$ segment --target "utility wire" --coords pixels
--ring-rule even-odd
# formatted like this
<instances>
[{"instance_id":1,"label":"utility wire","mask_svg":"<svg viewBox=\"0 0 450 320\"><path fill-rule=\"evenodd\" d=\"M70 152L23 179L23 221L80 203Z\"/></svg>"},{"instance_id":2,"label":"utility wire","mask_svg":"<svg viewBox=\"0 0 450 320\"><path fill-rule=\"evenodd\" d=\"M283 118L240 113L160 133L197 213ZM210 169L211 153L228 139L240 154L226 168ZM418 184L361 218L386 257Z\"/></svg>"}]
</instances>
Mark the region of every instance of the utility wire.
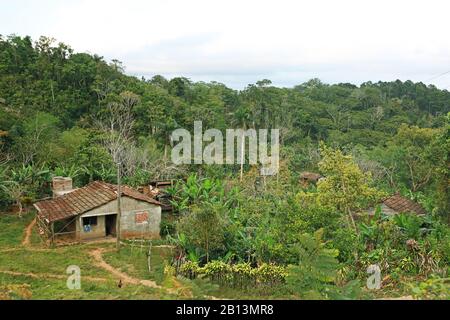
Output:
<instances>
[{"instance_id":1,"label":"utility wire","mask_svg":"<svg viewBox=\"0 0 450 320\"><path fill-rule=\"evenodd\" d=\"M435 79L450 73L450 71L446 71L448 72L445 72L436 76L434 76L430 78L427 80L426 81L434 80Z\"/></svg>"}]
</instances>

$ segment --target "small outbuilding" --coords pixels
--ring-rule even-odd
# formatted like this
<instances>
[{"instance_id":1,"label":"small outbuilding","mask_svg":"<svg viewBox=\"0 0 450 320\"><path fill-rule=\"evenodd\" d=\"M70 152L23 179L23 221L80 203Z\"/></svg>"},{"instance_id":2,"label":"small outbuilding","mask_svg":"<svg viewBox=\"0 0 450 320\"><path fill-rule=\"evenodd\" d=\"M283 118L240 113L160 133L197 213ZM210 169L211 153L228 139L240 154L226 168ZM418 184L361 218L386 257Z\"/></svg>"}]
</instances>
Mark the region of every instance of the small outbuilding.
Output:
<instances>
[{"instance_id":1,"label":"small outbuilding","mask_svg":"<svg viewBox=\"0 0 450 320\"><path fill-rule=\"evenodd\" d=\"M148 196L155 199L161 203L161 207L163 212L172 212L173 208L171 202L171 197L167 190L169 188L175 186L175 180L168 181L151 181L148 185L142 186L137 190Z\"/></svg>"},{"instance_id":2,"label":"small outbuilding","mask_svg":"<svg viewBox=\"0 0 450 320\"><path fill-rule=\"evenodd\" d=\"M118 208L118 189L116 185L98 181L93 182L84 187L73 190L69 185L69 180L64 180L64 192L57 192L62 180L59 176L53 183L57 190L54 190L54 198L37 202L34 205L37 210L37 221L40 235L54 242L58 237L67 240L78 241L116 236L117 232L116 227ZM148 239L159 238L161 215L161 203L154 199L128 186L121 186L121 205L120 238L144 238Z\"/></svg>"},{"instance_id":3,"label":"small outbuilding","mask_svg":"<svg viewBox=\"0 0 450 320\"><path fill-rule=\"evenodd\" d=\"M382 212L388 215L393 215L401 213L411 213L419 215L425 215L426 211L420 204L402 196L398 193L390 196L384 199L380 204ZM373 215L376 209L372 208L369 211L369 215Z\"/></svg>"},{"instance_id":4,"label":"small outbuilding","mask_svg":"<svg viewBox=\"0 0 450 320\"><path fill-rule=\"evenodd\" d=\"M300 173L300 182L303 187L309 187L307 186L311 184L315 184L322 178L323 178L320 174L311 172L306 172L306 171Z\"/></svg>"}]
</instances>

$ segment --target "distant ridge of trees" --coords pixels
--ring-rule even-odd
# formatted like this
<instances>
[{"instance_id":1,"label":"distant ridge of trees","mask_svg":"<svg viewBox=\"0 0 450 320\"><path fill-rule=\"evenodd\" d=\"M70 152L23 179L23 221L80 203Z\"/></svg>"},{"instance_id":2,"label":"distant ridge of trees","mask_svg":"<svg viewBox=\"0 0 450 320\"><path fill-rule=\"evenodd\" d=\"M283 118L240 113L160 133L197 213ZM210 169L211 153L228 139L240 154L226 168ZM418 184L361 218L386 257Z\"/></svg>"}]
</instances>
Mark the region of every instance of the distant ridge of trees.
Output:
<instances>
[{"instance_id":1,"label":"distant ridge of trees","mask_svg":"<svg viewBox=\"0 0 450 320\"><path fill-rule=\"evenodd\" d=\"M127 130L128 149L121 152L127 155L127 173L131 182L137 183L155 175L170 176L179 169L169 166L170 134L176 128L192 129L194 121L203 121L203 128L256 128L280 128L282 160L296 173L306 168L317 169L317 151L319 141L324 141L327 145L354 153L359 163L392 186L401 184L414 191L427 189L436 179L428 165L439 148L431 144L447 125L446 115L450 110L450 92L431 85L409 81L366 82L358 86L347 83L329 85L315 78L291 88L274 87L269 79L260 80L242 90L234 90L218 82L194 82L187 78L177 77L169 80L158 74L149 80L126 75L122 63L116 60L108 62L98 55L75 52L67 45L43 36L33 43L31 37L0 36L0 164L10 167L43 166L61 172L79 170L79 184L95 179L113 179L112 157L104 141L113 139L117 128L112 128L108 139L99 123L107 123L113 105L128 109L131 125ZM422 147L412 137L421 137L423 142L431 145L428 149ZM399 159L408 160L413 169L399 165ZM414 153L418 151L426 153L417 160ZM234 172L237 168L224 168ZM170 172L162 174L168 167Z\"/></svg>"}]
</instances>

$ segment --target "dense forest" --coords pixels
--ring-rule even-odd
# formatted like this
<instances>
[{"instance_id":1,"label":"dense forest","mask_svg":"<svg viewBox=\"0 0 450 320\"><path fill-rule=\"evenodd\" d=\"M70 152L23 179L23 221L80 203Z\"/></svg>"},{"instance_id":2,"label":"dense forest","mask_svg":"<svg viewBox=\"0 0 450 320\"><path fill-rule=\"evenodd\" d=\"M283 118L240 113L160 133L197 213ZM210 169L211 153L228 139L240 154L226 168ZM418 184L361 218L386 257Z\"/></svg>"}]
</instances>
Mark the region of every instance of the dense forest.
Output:
<instances>
[{"instance_id":1,"label":"dense forest","mask_svg":"<svg viewBox=\"0 0 450 320\"><path fill-rule=\"evenodd\" d=\"M120 161L124 184L140 186L157 179L181 179L170 191L177 219L163 222L161 236L180 247L189 261L180 272L191 279L205 273L222 285L230 284L250 290L253 277L263 277L270 285L257 289L266 294L331 298L355 296L365 284L367 266L375 264L381 267L384 287L428 297L447 295L450 251L449 231L450 195L450 92L430 85L408 81L327 84L315 78L288 89L273 86L270 80L264 79L241 90L235 90L216 82L194 82L181 76L169 80L159 75L146 79L126 75L124 66L117 60L108 62L98 55L74 52L69 46L44 37L34 42L30 37L4 36L0 38L0 210L27 211L34 201L49 196L51 176L71 176L78 187L95 180L116 182L116 162ZM174 165L170 158L172 131L177 128L193 129L194 121L203 121L203 128L280 129L280 172L274 177L260 177L257 166L244 165L242 178L239 165ZM378 208L374 219L357 215L387 196L396 192L421 204L428 211L424 217L405 214L387 218ZM302 186L298 180L303 171L317 172L326 177L316 185Z\"/></svg>"}]
</instances>

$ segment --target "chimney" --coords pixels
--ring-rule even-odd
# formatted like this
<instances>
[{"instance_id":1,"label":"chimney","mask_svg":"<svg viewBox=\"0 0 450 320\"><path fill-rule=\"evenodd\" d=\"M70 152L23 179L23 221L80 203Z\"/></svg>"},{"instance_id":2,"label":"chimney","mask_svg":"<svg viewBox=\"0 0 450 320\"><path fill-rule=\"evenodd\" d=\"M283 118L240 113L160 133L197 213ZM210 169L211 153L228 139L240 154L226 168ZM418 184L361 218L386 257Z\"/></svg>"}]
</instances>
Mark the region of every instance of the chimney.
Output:
<instances>
[{"instance_id":1,"label":"chimney","mask_svg":"<svg viewBox=\"0 0 450 320\"><path fill-rule=\"evenodd\" d=\"M56 198L65 194L69 193L73 191L72 182L72 178L68 177L64 177L56 176L58 177L53 177L52 182L53 199L54 198Z\"/></svg>"}]
</instances>

